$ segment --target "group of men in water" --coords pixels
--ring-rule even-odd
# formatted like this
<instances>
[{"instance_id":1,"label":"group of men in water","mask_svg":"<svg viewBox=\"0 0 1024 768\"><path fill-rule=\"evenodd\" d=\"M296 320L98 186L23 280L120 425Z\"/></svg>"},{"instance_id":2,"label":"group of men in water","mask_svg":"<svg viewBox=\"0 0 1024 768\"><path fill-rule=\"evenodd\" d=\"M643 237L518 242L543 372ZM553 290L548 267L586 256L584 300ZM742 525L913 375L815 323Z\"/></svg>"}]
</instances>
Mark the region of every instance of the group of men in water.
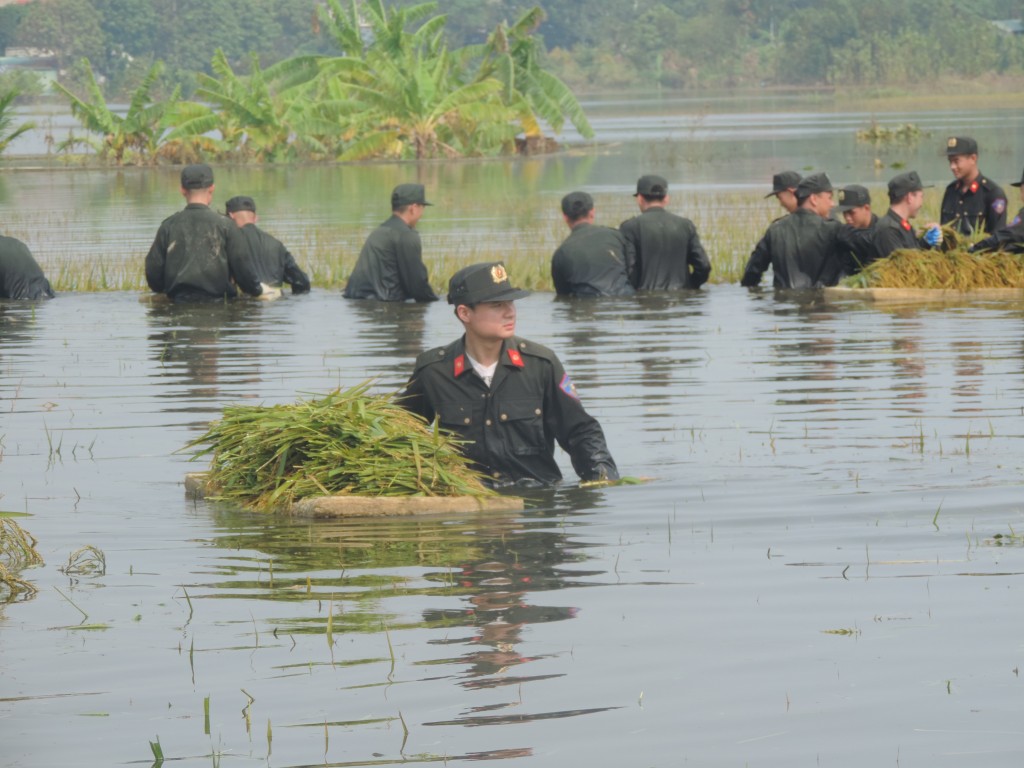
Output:
<instances>
[{"instance_id":1,"label":"group of men in water","mask_svg":"<svg viewBox=\"0 0 1024 768\"><path fill-rule=\"evenodd\" d=\"M455 342L420 354L402 399L407 408L459 435L468 458L494 484L552 484L562 478L553 454L555 441L570 455L575 472L584 480L616 480L619 476L599 423L584 410L571 379L552 350L516 336L516 301L530 292L513 287L503 262L491 262L462 268L449 281L447 299L465 332ZM868 189L854 184L835 191L826 173L802 176L792 171L776 174L771 193L788 212L771 224L751 254L740 284L755 287L771 265L776 288L811 288L829 285L900 248L937 248L943 243L939 224L930 224L919 234L911 223L922 207L924 185L915 171L898 174L888 182L889 209L882 218L872 212ZM281 242L256 227L256 205L250 196L228 199L225 218L210 208L215 183L211 167L197 163L181 171L181 191L187 206L162 222L144 263L149 288L180 302L237 297L238 289L253 296L273 295L287 281L295 294L310 290L310 282ZM582 190L567 194L560 204L569 235L552 256L552 277L558 294L581 296L627 295L639 290L693 290L706 282L712 269L693 222L669 211L668 181L657 174L639 178L635 194L640 213L614 229L595 225L594 199ZM401 184L391 193L392 216L368 236L343 294L346 298L427 302L439 299L430 286L416 226L429 203L421 184ZM940 222L963 234L986 233L972 250L1011 249L1024 252L1024 208L1007 227L1005 193L977 169L978 144L969 137L952 137L946 145L954 180L945 191ZM52 298L51 287L24 244L12 238L0 238L0 298ZM846 224L833 217L838 209Z\"/></svg>"}]
</instances>

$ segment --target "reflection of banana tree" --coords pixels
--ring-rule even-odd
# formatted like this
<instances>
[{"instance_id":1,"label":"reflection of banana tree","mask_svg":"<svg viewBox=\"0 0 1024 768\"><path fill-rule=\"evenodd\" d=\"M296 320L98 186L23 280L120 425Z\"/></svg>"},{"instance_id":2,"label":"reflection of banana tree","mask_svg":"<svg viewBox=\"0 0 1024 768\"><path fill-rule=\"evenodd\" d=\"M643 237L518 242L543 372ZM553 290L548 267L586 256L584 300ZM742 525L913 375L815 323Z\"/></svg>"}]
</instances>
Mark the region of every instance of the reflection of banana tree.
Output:
<instances>
[{"instance_id":1,"label":"reflection of banana tree","mask_svg":"<svg viewBox=\"0 0 1024 768\"><path fill-rule=\"evenodd\" d=\"M83 59L82 64L87 77L85 97L79 97L57 81L53 84L70 99L71 113L88 132L103 137L71 137L57 147L63 151L82 144L92 147L103 159L110 159L117 165L125 164L133 152L136 162L153 162L161 143L165 118L179 97L179 89L175 90L168 100L154 102L149 92L164 69L162 62L154 63L132 96L127 111L123 116L112 112L108 106L87 59Z\"/></svg>"},{"instance_id":2,"label":"reflection of banana tree","mask_svg":"<svg viewBox=\"0 0 1024 768\"><path fill-rule=\"evenodd\" d=\"M540 119L546 121L555 132L560 132L567 118L584 138L592 138L594 134L582 108L572 92L562 81L542 68L540 62L543 50L534 33L545 17L541 7L535 7L522 15L516 23L509 27L504 21L498 25L484 44L462 48L458 52L465 62L479 61L477 79L495 78L503 84L502 96L506 104L516 109L526 137L541 137Z\"/></svg>"},{"instance_id":3,"label":"reflection of banana tree","mask_svg":"<svg viewBox=\"0 0 1024 768\"><path fill-rule=\"evenodd\" d=\"M11 143L22 134L36 126L33 122L24 122L14 129L13 124L13 103L19 94L16 90L12 90L0 96L0 155L4 152Z\"/></svg>"},{"instance_id":4,"label":"reflection of banana tree","mask_svg":"<svg viewBox=\"0 0 1024 768\"><path fill-rule=\"evenodd\" d=\"M401 157L411 154L416 158L470 154L495 147L486 143L498 139L497 146L512 136L477 130L481 125L508 126L511 112L496 98L501 84L491 78L468 84L459 84L452 70L452 57L444 50L434 57L424 51L406 49L402 58L376 56L370 65L376 76L373 85L350 83L344 88L363 109L353 118L362 128L359 139L349 146L341 156L344 161L382 155Z\"/></svg>"},{"instance_id":5,"label":"reflection of banana tree","mask_svg":"<svg viewBox=\"0 0 1024 768\"><path fill-rule=\"evenodd\" d=\"M303 152L321 154L327 150L317 133L322 134L322 124L312 125L315 115L308 94L319 71L315 57L294 57L265 70L261 70L256 53L252 55L250 75L236 75L222 50L218 49L211 63L215 76L199 73L196 95L205 102L181 102L175 112L175 126L166 139L177 144L204 143L206 148L227 152L237 151L244 157L261 161L277 161L292 158ZM220 140L214 139L206 134L219 130Z\"/></svg>"}]
</instances>

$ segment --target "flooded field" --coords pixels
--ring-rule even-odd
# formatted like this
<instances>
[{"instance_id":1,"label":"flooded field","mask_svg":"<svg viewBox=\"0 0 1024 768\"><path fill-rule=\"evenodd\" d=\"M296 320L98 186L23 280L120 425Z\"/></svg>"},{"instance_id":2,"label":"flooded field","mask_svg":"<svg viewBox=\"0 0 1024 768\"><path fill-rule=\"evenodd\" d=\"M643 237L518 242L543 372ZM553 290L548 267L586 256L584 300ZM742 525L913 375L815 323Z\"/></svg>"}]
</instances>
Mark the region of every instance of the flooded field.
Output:
<instances>
[{"instance_id":1,"label":"flooded field","mask_svg":"<svg viewBox=\"0 0 1024 768\"><path fill-rule=\"evenodd\" d=\"M572 303L538 293L520 302L520 334L558 349L588 408L601 420L622 472L655 478L647 485L597 490L566 486L532 494L523 513L339 523L269 518L187 500L180 480L196 466L177 451L229 402L281 402L374 378L380 391L401 386L418 351L453 339L459 329L447 306L388 306L344 301L334 292L223 307L174 308L141 301L136 293L70 294L40 305L0 303L0 506L36 536L47 564L23 572L40 591L0 612L0 740L4 766L153 764L153 743L173 765L363 766L489 760L527 766L1019 766L1022 754L1024 530L1022 304L884 308L714 286L699 295ZM106 553L106 573L62 574L70 554L88 544Z\"/></svg>"}]
</instances>

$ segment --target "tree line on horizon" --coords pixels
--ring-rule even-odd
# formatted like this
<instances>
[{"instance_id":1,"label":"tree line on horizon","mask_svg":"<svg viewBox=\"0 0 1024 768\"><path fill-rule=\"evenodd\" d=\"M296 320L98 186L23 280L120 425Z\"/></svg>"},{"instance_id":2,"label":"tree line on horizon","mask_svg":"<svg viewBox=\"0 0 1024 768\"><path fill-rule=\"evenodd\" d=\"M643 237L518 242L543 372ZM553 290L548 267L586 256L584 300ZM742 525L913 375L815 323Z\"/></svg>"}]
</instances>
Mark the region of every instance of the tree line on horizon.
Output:
<instances>
[{"instance_id":1,"label":"tree line on horizon","mask_svg":"<svg viewBox=\"0 0 1024 768\"><path fill-rule=\"evenodd\" d=\"M1021 17L1021 0L788 0L665 0L641 3L626 0L437 0L436 13L446 16L444 43L452 49L483 44L498 24L519 18L537 4L545 18L535 31L543 66L578 91L643 86L692 89L772 85L897 86L930 82L945 77L959 80L1024 73L1024 36L1007 35L990 21ZM213 74L212 53L219 48L233 69L244 74L257 58L263 69L291 56L336 54L335 41L321 19L326 0L38 0L0 7L0 45L54 50L64 84L82 86L88 79L78 62L87 58L106 94L115 97L131 93L146 77L155 61L164 62L154 90L167 96L178 87L187 96L199 87L199 73ZM386 6L397 11L423 4L418 0L387 0ZM361 12L369 0L342 0L346 12Z\"/></svg>"}]
</instances>

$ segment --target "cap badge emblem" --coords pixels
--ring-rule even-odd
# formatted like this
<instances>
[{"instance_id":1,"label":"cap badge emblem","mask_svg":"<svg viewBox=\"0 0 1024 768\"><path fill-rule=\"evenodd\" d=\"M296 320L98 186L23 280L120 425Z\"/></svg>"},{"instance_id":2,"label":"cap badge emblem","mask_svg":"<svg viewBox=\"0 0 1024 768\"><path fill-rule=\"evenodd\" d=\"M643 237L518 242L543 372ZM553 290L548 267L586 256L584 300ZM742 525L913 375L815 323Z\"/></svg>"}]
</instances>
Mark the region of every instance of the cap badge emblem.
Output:
<instances>
[{"instance_id":1,"label":"cap badge emblem","mask_svg":"<svg viewBox=\"0 0 1024 768\"><path fill-rule=\"evenodd\" d=\"M839 192L838 199L840 204L844 204L845 202L845 190L840 190Z\"/></svg>"},{"instance_id":2,"label":"cap badge emblem","mask_svg":"<svg viewBox=\"0 0 1024 768\"><path fill-rule=\"evenodd\" d=\"M949 148L953 148L957 146L957 139L954 137L948 139L947 145Z\"/></svg>"},{"instance_id":3,"label":"cap badge emblem","mask_svg":"<svg viewBox=\"0 0 1024 768\"><path fill-rule=\"evenodd\" d=\"M508 280L508 275L504 266L498 263L491 268L490 272L492 279L495 284L499 284Z\"/></svg>"}]
</instances>

